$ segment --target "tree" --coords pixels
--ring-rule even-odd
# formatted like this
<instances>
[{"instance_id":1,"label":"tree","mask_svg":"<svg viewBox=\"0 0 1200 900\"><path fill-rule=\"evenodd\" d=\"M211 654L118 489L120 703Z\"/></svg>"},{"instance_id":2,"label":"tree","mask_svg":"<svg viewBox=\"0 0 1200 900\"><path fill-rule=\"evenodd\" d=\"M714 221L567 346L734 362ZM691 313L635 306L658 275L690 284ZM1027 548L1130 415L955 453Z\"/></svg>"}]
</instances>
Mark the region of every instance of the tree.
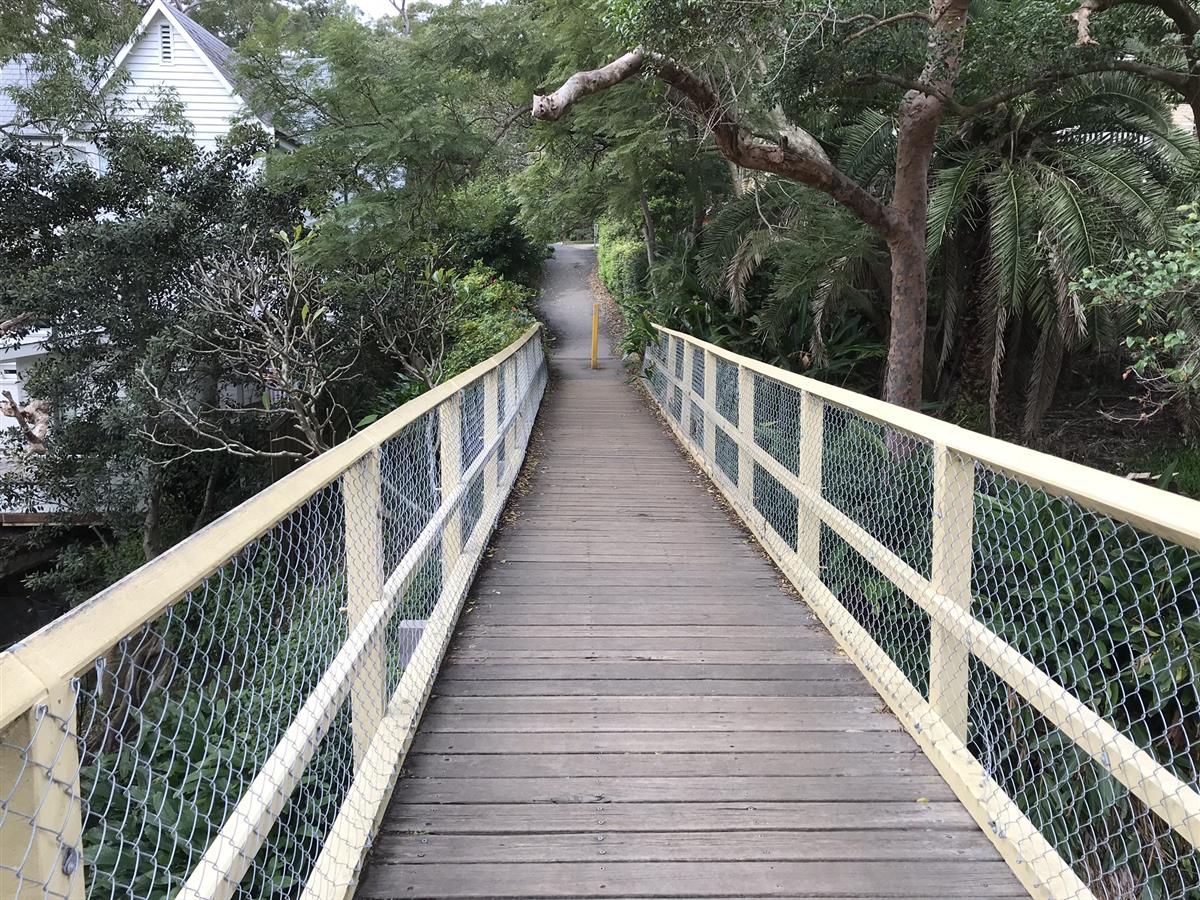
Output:
<instances>
[{"instance_id":1,"label":"tree","mask_svg":"<svg viewBox=\"0 0 1200 900\"><path fill-rule=\"evenodd\" d=\"M307 252L316 259L346 261L376 267L425 243L439 255L464 234L511 205L511 198L480 185L487 179L501 180L518 167L513 130L528 102L513 100L520 93L517 60L530 41L521 29L522 20L505 6L465 6L442 9L413 21L411 36L399 31L392 19L371 28L347 16L326 16L313 31L292 32L285 21L266 23L241 45L242 71L255 102L273 110L278 126L301 142L295 152L271 161L271 178L304 191L307 206L321 218L321 229ZM500 259L484 260L503 269Z\"/></svg>"},{"instance_id":2,"label":"tree","mask_svg":"<svg viewBox=\"0 0 1200 900\"><path fill-rule=\"evenodd\" d=\"M1170 245L1163 253L1137 248L1121 260L1105 267L1087 268L1073 288L1083 296L1090 307L1115 317L1121 326L1128 363L1125 375L1143 388L1142 419L1167 410L1179 421L1185 437L1195 444L1200 438L1200 209L1194 204L1185 207L1183 222L1171 236Z\"/></svg>"},{"instance_id":3,"label":"tree","mask_svg":"<svg viewBox=\"0 0 1200 900\"><path fill-rule=\"evenodd\" d=\"M1188 0L1083 0L1071 16L1076 26L1077 46L1090 51L1100 60L1094 66L1134 73L1166 87L1191 108L1196 135L1200 138L1200 11ZM1117 19L1111 23L1103 20L1111 17Z\"/></svg>"},{"instance_id":4,"label":"tree","mask_svg":"<svg viewBox=\"0 0 1200 900\"><path fill-rule=\"evenodd\" d=\"M1070 351L1088 346L1107 351L1115 342L1102 316L1088 315L1068 287L1082 270L1138 246L1160 247L1177 214L1173 211L1198 152L1196 141L1171 125L1171 107L1150 82L1122 73L1106 73L1067 82L1045 96L1033 95L973 120L970 128L941 132L936 148L927 243L931 277L931 339L941 344L927 372L936 400L952 403L956 415L971 418L981 409L995 431L1001 379L1024 392L1023 435L1034 438ZM872 340L886 341L888 281L877 236L831 201L778 179L770 179L751 196L724 205L709 228L701 255L703 275L715 291L764 326L759 337L764 348L790 345L816 373L842 372L863 353L862 333L846 324L848 315L868 323ZM889 117L867 110L829 142L839 166L872 190L883 191L897 151ZM1001 366L1007 354L1015 365Z\"/></svg>"},{"instance_id":5,"label":"tree","mask_svg":"<svg viewBox=\"0 0 1200 900\"><path fill-rule=\"evenodd\" d=\"M534 96L533 117L548 121L559 119L580 99L624 81L646 69L687 99L701 124L710 133L723 156L738 167L781 176L826 193L879 233L889 246L892 262L891 329L885 395L893 403L915 408L921 401L926 307L925 238L928 172L936 135L947 99L952 97L961 54L966 23L966 0L934 0L928 16L929 46L921 77L934 91L907 90L899 106L898 141L891 203L885 204L832 163L818 141L807 130L787 124L775 138L760 137L735 111L733 98L722 98L707 79L668 56L639 47L598 69L577 73L551 94Z\"/></svg>"},{"instance_id":6,"label":"tree","mask_svg":"<svg viewBox=\"0 0 1200 900\"><path fill-rule=\"evenodd\" d=\"M580 100L647 72L668 88L665 98L684 97L698 127L721 155L738 167L789 179L826 194L880 236L889 252L888 362L883 394L893 402L916 407L922 396L928 301L926 242L928 192L939 130L969 131L979 119L1012 108L1026 97L1052 94L1061 84L1102 72L1120 71L1143 77L1154 74L1120 49L1135 29L1105 32L1102 47L1077 47L1058 9L1050 3L974 7L968 24L966 2L933 2L927 9L883 7L857 0L832 6L801 2L758 6L735 3L663 3L656 0L616 0L608 6L608 22L623 39L639 46L605 65L570 76L557 90L535 97L534 117L556 121ZM895 129L895 150L888 178L866 185L831 158L838 127L865 112L889 108L888 124ZM1044 59L1049 53L1062 58L1063 64L1047 70Z\"/></svg>"},{"instance_id":7,"label":"tree","mask_svg":"<svg viewBox=\"0 0 1200 900\"><path fill-rule=\"evenodd\" d=\"M187 530L213 470L197 467L162 468L163 457L145 435L151 417L140 371L155 366L160 379L169 376L179 314L178 302L166 289L181 269L241 235L287 228L298 214L292 197L267 190L254 176L255 160L268 146L260 128L238 129L221 151L202 152L184 137L156 132L148 122L118 125L100 139L108 164L103 175L50 151L10 141L0 146L0 320L19 320L6 339L19 340L34 328L48 328L47 357L34 368L26 385L29 395L46 402L57 418L43 454L23 458L26 476L6 476L1 488L8 504L31 506L41 503L103 518L119 532L140 529L145 556L156 555L169 534Z\"/></svg>"}]
</instances>

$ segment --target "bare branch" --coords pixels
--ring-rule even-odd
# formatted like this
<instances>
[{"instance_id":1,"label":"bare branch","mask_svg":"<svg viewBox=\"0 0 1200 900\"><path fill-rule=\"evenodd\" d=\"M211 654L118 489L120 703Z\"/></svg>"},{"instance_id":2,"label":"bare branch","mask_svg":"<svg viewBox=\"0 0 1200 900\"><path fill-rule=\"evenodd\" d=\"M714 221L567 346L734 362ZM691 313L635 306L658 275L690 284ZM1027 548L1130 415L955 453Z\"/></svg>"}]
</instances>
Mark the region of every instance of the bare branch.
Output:
<instances>
[{"instance_id":1,"label":"bare branch","mask_svg":"<svg viewBox=\"0 0 1200 900\"><path fill-rule=\"evenodd\" d=\"M864 16L873 20L869 25L850 35L845 39L846 44L852 42L880 28L887 27L900 22L912 20L918 20L923 22L927 25L932 25L934 20L927 14L919 11L910 11L882 18L877 18L873 16Z\"/></svg>"},{"instance_id":2,"label":"bare branch","mask_svg":"<svg viewBox=\"0 0 1200 900\"><path fill-rule=\"evenodd\" d=\"M36 317L32 312L23 312L4 321L0 321L0 337L4 336L10 333L31 325L34 321Z\"/></svg>"},{"instance_id":3,"label":"bare branch","mask_svg":"<svg viewBox=\"0 0 1200 900\"><path fill-rule=\"evenodd\" d=\"M533 118L545 121L557 121L580 99L615 86L640 72L646 60L646 53L640 46L601 68L576 73L568 78L560 88L548 95L534 95L532 103Z\"/></svg>"}]
</instances>

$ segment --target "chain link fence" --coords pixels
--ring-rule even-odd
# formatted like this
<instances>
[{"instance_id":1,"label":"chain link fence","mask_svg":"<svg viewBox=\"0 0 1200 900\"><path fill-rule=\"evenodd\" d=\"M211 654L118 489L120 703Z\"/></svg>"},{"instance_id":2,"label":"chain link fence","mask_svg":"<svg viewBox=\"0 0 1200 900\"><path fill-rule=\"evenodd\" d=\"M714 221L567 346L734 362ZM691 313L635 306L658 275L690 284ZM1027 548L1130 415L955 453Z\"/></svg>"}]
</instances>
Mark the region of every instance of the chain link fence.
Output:
<instances>
[{"instance_id":1,"label":"chain link fence","mask_svg":"<svg viewBox=\"0 0 1200 900\"><path fill-rule=\"evenodd\" d=\"M1198 900L1200 894L1200 504L980 436L746 359L665 329L643 357L647 389L679 437L893 709L1035 896L1139 900Z\"/></svg>"},{"instance_id":2,"label":"chain link fence","mask_svg":"<svg viewBox=\"0 0 1200 900\"><path fill-rule=\"evenodd\" d=\"M536 328L510 349L398 411L286 479L0 658L5 687L0 728L0 896L6 898L343 898L351 893L473 574L520 465L546 380L545 360ZM169 597L173 578L185 586Z\"/></svg>"}]
</instances>

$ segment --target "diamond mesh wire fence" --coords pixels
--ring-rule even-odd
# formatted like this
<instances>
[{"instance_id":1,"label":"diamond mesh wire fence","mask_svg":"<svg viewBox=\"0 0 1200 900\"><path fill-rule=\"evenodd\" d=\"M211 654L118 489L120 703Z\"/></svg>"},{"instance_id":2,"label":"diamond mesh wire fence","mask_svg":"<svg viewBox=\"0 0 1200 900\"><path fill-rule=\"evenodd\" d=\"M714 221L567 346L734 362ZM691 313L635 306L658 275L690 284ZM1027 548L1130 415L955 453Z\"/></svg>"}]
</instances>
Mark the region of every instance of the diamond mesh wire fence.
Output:
<instances>
[{"instance_id":1,"label":"diamond mesh wire fence","mask_svg":"<svg viewBox=\"0 0 1200 900\"><path fill-rule=\"evenodd\" d=\"M703 425L675 431L923 748L1035 895L1123 900L1196 900L1200 893L1200 505L1072 466L1072 477L1088 488L1076 491L1058 475L1066 464L960 430L795 376L664 331L643 357L650 393L674 427L675 390ZM691 377L683 377L676 362L687 349Z\"/></svg>"},{"instance_id":2,"label":"diamond mesh wire fence","mask_svg":"<svg viewBox=\"0 0 1200 900\"><path fill-rule=\"evenodd\" d=\"M279 483L36 636L0 655L5 691L0 740L0 896L13 898L344 897L354 882L488 536L517 473L547 375L536 330L503 354L401 410ZM174 579L190 579L173 597L154 594Z\"/></svg>"}]
</instances>

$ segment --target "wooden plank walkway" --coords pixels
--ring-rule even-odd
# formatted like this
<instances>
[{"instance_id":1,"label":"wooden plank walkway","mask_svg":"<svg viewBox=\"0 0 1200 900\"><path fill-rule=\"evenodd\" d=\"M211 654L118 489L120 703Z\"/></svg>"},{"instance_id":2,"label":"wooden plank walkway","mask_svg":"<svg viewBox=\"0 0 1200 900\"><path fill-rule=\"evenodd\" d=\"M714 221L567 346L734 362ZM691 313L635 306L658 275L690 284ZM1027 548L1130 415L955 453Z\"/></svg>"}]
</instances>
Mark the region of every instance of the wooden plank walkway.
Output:
<instances>
[{"instance_id":1,"label":"wooden plank walkway","mask_svg":"<svg viewBox=\"0 0 1200 900\"><path fill-rule=\"evenodd\" d=\"M560 246L547 287L547 314L563 340L556 356L527 494L519 499L477 581L372 853L358 897L634 897L979 898L1027 896L998 854L873 691L726 511L611 359L599 374L586 370L589 252Z\"/></svg>"}]
</instances>

